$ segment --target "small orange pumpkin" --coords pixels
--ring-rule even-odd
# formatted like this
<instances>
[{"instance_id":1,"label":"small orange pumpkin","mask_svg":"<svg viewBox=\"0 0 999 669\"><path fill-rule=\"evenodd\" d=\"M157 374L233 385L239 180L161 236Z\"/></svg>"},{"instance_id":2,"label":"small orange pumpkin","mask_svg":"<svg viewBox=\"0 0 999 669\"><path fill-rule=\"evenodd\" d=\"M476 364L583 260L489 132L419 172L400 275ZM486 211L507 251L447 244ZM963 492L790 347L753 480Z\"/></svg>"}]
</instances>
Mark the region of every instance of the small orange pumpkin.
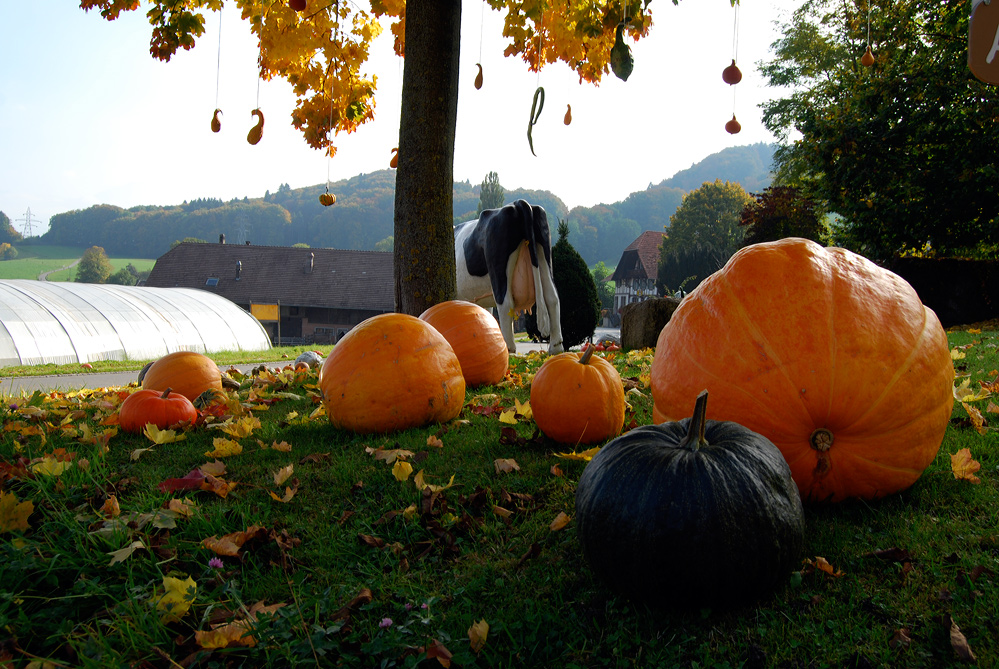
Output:
<instances>
[{"instance_id":1,"label":"small orange pumpkin","mask_svg":"<svg viewBox=\"0 0 999 669\"><path fill-rule=\"evenodd\" d=\"M221 373L214 361L203 354L191 351L178 351L162 357L149 366L142 377L142 388L162 391L169 387L193 401L206 390L213 389L222 391Z\"/></svg>"},{"instance_id":2,"label":"small orange pumpkin","mask_svg":"<svg viewBox=\"0 0 999 669\"><path fill-rule=\"evenodd\" d=\"M321 368L319 383L327 416L335 427L362 433L385 432L400 430L453 419L460 413L465 397L465 383L458 359L447 339L426 322L407 314L389 313L369 318L353 328L336 344Z\"/></svg>"},{"instance_id":3,"label":"small orange pumpkin","mask_svg":"<svg viewBox=\"0 0 999 669\"><path fill-rule=\"evenodd\" d=\"M509 351L496 319L485 309L473 303L460 300L453 300L437 304L424 311L419 318L427 322L443 335L454 351L460 363L466 386L471 387L497 384L505 378L509 365Z\"/></svg>"},{"instance_id":4,"label":"small orange pumpkin","mask_svg":"<svg viewBox=\"0 0 999 669\"><path fill-rule=\"evenodd\" d=\"M736 422L769 438L782 451L804 500L874 499L910 487L936 456L952 411L953 368L946 335L933 311L924 307L914 289L900 277L845 249L824 247L804 239L791 238L745 247L683 300L659 336L651 374L655 423L684 417L693 398L706 388L712 396L709 418Z\"/></svg>"},{"instance_id":5,"label":"small orange pumpkin","mask_svg":"<svg viewBox=\"0 0 999 669\"><path fill-rule=\"evenodd\" d=\"M119 407L119 425L123 430L133 433L141 433L147 424L151 423L162 429L184 422L194 423L197 419L198 413L192 402L186 397L167 388L163 391L142 389L130 394Z\"/></svg>"},{"instance_id":6,"label":"small orange pumpkin","mask_svg":"<svg viewBox=\"0 0 999 669\"><path fill-rule=\"evenodd\" d=\"M593 356L596 347L590 345L583 353L567 352L548 358L535 376L531 385L530 402L535 422L544 434L557 442L571 444L591 444L601 442L621 434L624 425L625 403L622 380L615 367L603 358Z\"/></svg>"}]
</instances>

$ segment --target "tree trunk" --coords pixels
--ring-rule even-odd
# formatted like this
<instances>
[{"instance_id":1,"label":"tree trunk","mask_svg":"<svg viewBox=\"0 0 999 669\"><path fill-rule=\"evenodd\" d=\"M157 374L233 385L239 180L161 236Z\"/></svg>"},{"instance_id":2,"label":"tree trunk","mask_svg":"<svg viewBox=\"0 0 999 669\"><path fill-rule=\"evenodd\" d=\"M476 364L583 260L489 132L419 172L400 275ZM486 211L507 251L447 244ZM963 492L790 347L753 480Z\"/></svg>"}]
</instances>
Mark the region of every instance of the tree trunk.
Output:
<instances>
[{"instance_id":1,"label":"tree trunk","mask_svg":"<svg viewBox=\"0 0 999 669\"><path fill-rule=\"evenodd\" d=\"M394 256L395 306L397 312L418 315L431 305L454 298L456 289L453 232L453 159L457 110L461 0L408 0L406 12L406 35L394 219Z\"/></svg>"}]
</instances>

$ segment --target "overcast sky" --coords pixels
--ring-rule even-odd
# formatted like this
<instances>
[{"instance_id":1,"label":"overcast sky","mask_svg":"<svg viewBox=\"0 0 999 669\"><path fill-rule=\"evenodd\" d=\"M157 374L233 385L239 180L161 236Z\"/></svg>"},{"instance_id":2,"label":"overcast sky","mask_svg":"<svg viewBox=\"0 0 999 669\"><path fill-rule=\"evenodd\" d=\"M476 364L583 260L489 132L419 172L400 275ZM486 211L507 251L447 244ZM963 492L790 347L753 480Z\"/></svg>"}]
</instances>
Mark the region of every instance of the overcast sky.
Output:
<instances>
[{"instance_id":1,"label":"overcast sky","mask_svg":"<svg viewBox=\"0 0 999 669\"><path fill-rule=\"evenodd\" d=\"M19 230L30 207L36 235L45 230L50 215L103 203L121 206L178 204L188 199L259 197L285 183L296 189L387 168L398 139L402 60L393 54L388 26L377 41L366 70L378 77L375 118L354 134L337 137L338 155L329 162L321 152L309 148L289 119L295 100L285 81L257 82L256 42L231 1L222 13L207 16L207 29L195 48L163 63L148 56L150 29L143 11L128 12L109 24L96 12L85 13L74 0L1 1L0 10L0 206ZM734 11L727 0L685 0L677 7L668 0L652 2L653 25L649 37L631 44L636 67L626 83L609 74L600 86L578 83L578 77L559 62L533 74L521 59L503 57L502 16L476 0L463 1L460 89L454 179L479 184L490 170L497 172L504 188L550 189L570 207L616 202L727 147L775 140L761 124L759 104L777 93L764 85L756 69L777 36L775 20L786 19L793 0L745 0L739 12L738 63L745 77L735 88L723 83L720 73L732 60ZM545 108L533 132L535 158L525 136L536 86L545 87ZM266 118L263 140L254 147L245 142L258 100ZM221 133L213 134L209 127L216 100L223 111ZM734 112L742 125L741 133L731 136L723 128ZM485 83L479 91L472 86L481 54ZM567 103L572 105L572 125L562 124Z\"/></svg>"}]
</instances>

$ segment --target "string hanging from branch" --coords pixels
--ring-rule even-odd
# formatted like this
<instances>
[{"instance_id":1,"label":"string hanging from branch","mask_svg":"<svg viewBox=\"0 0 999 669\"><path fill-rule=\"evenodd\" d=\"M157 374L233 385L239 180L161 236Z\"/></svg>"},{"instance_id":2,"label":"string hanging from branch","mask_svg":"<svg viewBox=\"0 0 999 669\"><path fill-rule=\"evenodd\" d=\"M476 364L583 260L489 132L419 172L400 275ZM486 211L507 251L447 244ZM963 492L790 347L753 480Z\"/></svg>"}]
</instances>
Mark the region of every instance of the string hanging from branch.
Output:
<instances>
[{"instance_id":1,"label":"string hanging from branch","mask_svg":"<svg viewBox=\"0 0 999 669\"><path fill-rule=\"evenodd\" d=\"M260 95L260 87L262 77L258 66L258 76L256 98L256 108L251 111L251 116L257 117L257 122L249 131L247 135L247 140L249 144L254 145L258 144L262 137L264 122L264 115L260 107L259 99ZM262 50L259 60L262 62Z\"/></svg>"},{"instance_id":2,"label":"string hanging from branch","mask_svg":"<svg viewBox=\"0 0 999 669\"><path fill-rule=\"evenodd\" d=\"M215 109L211 123L211 129L213 133L218 133L221 128L221 123L219 117L222 111L219 107L220 71L221 47L222 15L222 10L220 7L219 14L219 32L218 43L217 66Z\"/></svg>"},{"instance_id":3,"label":"string hanging from branch","mask_svg":"<svg viewBox=\"0 0 999 669\"><path fill-rule=\"evenodd\" d=\"M332 131L333 125L334 103L334 77L332 76L336 62L331 60L327 68L327 78L330 88L330 105L329 124L330 128L327 132L327 174L325 192L320 195L319 200L323 206L330 206L336 203L336 195L329 192L331 176L331 166L332 158L336 152L336 147L332 144L332 139L329 135ZM332 6L337 18L331 31L331 41L336 43L339 38L339 24L340 20L339 7L339 0Z\"/></svg>"},{"instance_id":4,"label":"string hanging from branch","mask_svg":"<svg viewBox=\"0 0 999 669\"><path fill-rule=\"evenodd\" d=\"M736 63L738 54L739 20L739 12L740 4L736 2L733 6L733 27L732 50L732 59L731 64L724 69L722 75L723 81L731 86L733 91L732 111L733 111L732 117L725 125L725 130L730 134L738 134L741 130L741 125L736 117L736 86L742 79L742 73Z\"/></svg>"},{"instance_id":5,"label":"string hanging from branch","mask_svg":"<svg viewBox=\"0 0 999 669\"><path fill-rule=\"evenodd\" d=\"M474 81L474 86L476 90L481 89L483 82L482 53L483 30L484 20L485 0L483 0L481 8L480 21L479 50L479 59L476 65L477 65L478 71Z\"/></svg>"},{"instance_id":6,"label":"string hanging from branch","mask_svg":"<svg viewBox=\"0 0 999 669\"><path fill-rule=\"evenodd\" d=\"M870 67L874 65L876 59L872 51L870 35L870 4L868 4L867 11L867 31L866 48L864 53L861 58L861 64L866 67Z\"/></svg>"}]
</instances>

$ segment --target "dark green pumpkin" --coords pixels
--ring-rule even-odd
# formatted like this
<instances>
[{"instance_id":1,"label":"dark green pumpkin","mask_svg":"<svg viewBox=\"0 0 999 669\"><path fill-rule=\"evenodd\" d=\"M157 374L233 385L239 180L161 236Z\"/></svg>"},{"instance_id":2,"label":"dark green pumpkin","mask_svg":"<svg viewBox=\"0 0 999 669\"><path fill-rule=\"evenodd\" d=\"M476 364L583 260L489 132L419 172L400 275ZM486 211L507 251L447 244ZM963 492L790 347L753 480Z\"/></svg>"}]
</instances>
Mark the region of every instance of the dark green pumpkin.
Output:
<instances>
[{"instance_id":1,"label":"dark green pumpkin","mask_svg":"<svg viewBox=\"0 0 999 669\"><path fill-rule=\"evenodd\" d=\"M722 607L756 599L773 591L798 564L803 543L804 521L799 493L780 451L768 439L734 422L704 421L707 393L699 395L693 417L676 422L636 428L606 444L585 468L576 490L576 528L585 558L597 576L618 593L661 607Z\"/></svg>"}]
</instances>

